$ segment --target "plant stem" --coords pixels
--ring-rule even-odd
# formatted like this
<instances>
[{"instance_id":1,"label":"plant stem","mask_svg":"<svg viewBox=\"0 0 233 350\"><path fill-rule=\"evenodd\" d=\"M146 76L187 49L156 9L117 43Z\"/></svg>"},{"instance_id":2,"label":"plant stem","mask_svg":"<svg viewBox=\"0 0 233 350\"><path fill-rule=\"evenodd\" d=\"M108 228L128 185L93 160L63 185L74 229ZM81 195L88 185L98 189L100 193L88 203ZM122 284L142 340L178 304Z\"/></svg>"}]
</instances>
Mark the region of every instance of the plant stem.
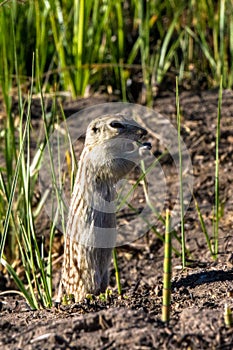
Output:
<instances>
[{"instance_id":1,"label":"plant stem","mask_svg":"<svg viewBox=\"0 0 233 350\"><path fill-rule=\"evenodd\" d=\"M162 315L162 321L167 323L168 322L169 322L170 317L171 295L171 283L172 263L171 252L172 246L171 242L170 221L170 213L168 209L166 211L166 224L165 235L164 256L164 264L163 285L163 294Z\"/></svg>"},{"instance_id":2,"label":"plant stem","mask_svg":"<svg viewBox=\"0 0 233 350\"><path fill-rule=\"evenodd\" d=\"M118 265L117 252L115 247L113 250L113 259L115 271L116 281L117 283L118 293L121 297L122 293L122 289L121 286L120 277Z\"/></svg>"},{"instance_id":3,"label":"plant stem","mask_svg":"<svg viewBox=\"0 0 233 350\"><path fill-rule=\"evenodd\" d=\"M219 222L219 151L220 131L221 112L222 100L222 77L221 75L219 92L218 109L217 121L216 136L216 146L215 167L215 197L214 218L214 250L215 258L217 258L218 252L218 240L219 232L218 234Z\"/></svg>"},{"instance_id":4,"label":"plant stem","mask_svg":"<svg viewBox=\"0 0 233 350\"><path fill-rule=\"evenodd\" d=\"M182 265L184 269L186 265L185 253L186 252L185 241L184 220L184 210L183 189L183 180L182 161L182 157L181 136L181 120L180 113L179 98L178 81L178 77L176 77L176 101L177 115L178 135L178 143L179 163L179 179L180 199L180 209L181 229L182 249Z\"/></svg>"}]
</instances>

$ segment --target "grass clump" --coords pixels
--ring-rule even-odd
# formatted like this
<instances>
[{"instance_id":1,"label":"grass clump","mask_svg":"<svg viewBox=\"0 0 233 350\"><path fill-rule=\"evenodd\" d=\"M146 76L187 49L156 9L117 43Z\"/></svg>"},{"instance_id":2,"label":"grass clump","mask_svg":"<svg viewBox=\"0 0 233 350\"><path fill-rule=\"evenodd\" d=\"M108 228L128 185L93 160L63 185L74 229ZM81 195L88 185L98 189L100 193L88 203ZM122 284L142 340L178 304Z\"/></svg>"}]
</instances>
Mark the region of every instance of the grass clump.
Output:
<instances>
[{"instance_id":1,"label":"grass clump","mask_svg":"<svg viewBox=\"0 0 233 350\"><path fill-rule=\"evenodd\" d=\"M176 74L180 82L190 86L201 84L205 81L208 87L217 86L221 75L223 79L223 87L231 88L233 84L233 25L232 14L233 6L230 0L219 1L205 0L201 2L159 1L113 1L100 0L80 1L63 0L33 1L13 1L3 2L0 11L0 24L3 29L0 36L0 54L1 59L0 74L3 83L9 88L12 84L12 78L15 73L14 58L14 50L12 42L12 16L14 20L15 36L19 74L24 82L31 77L31 64L33 52L38 52L38 63L39 73L43 80L42 87L43 91L49 91L56 82L59 89L68 90L74 96L87 94L90 89L119 93L122 99L133 98L131 88L136 76L143 102L150 106L160 84L174 82Z\"/></svg>"}]
</instances>

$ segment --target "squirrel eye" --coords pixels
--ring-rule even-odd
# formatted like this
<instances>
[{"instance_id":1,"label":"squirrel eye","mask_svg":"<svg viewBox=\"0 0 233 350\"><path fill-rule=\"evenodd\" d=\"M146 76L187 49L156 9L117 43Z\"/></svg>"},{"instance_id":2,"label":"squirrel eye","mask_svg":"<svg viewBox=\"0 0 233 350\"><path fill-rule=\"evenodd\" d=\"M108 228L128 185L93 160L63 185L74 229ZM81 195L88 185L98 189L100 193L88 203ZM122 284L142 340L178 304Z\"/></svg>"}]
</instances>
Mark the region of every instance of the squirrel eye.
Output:
<instances>
[{"instance_id":1,"label":"squirrel eye","mask_svg":"<svg viewBox=\"0 0 233 350\"><path fill-rule=\"evenodd\" d=\"M121 129L125 128L125 126L121 123L117 121L112 121L110 124L110 125L112 128Z\"/></svg>"}]
</instances>

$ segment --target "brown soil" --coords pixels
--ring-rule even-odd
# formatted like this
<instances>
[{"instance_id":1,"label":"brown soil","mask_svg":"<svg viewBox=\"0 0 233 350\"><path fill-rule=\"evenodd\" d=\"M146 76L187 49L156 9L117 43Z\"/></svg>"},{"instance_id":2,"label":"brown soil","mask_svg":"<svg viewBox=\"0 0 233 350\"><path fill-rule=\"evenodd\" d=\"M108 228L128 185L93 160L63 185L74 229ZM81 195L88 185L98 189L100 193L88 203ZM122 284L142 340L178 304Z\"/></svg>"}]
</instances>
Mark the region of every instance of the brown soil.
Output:
<instances>
[{"instance_id":1,"label":"brown soil","mask_svg":"<svg viewBox=\"0 0 233 350\"><path fill-rule=\"evenodd\" d=\"M81 304L74 304L45 310L31 311L23 300L13 296L2 296L0 304L0 349L73 349L229 349L233 349L233 328L226 327L224 323L224 306L226 302L233 310L233 171L233 91L224 91L223 96L220 151L220 199L224 209L224 214L220 221L219 257L215 262L211 257L196 212L191 204L185 218L186 239L187 247L191 253L189 257L189 267L184 270L180 269L181 259L174 256L173 264L171 320L168 325L161 322L163 254L163 246L152 231L131 245L119 248L119 264L124 295L120 300L117 296L113 267L111 267L111 285L113 293L106 302L96 298L91 301L86 300ZM218 100L218 91L196 93L184 92L179 95L182 115L182 136L190 152L194 169L194 194L200 205L208 231L212 233L212 209L214 202L214 178L215 140ZM175 124L176 117L175 94L162 94L155 100L155 108ZM86 106L107 101L105 97L95 97L72 102L64 102L64 109L67 116ZM169 160L162 163L168 178L168 183L172 185L173 177ZM34 125L40 124L39 111L35 102L33 113ZM45 217L39 230L45 230L49 220ZM7 287L2 277L0 287L3 291ZM59 247L60 236L58 234L56 243ZM155 152L161 152L159 144Z\"/></svg>"}]
</instances>

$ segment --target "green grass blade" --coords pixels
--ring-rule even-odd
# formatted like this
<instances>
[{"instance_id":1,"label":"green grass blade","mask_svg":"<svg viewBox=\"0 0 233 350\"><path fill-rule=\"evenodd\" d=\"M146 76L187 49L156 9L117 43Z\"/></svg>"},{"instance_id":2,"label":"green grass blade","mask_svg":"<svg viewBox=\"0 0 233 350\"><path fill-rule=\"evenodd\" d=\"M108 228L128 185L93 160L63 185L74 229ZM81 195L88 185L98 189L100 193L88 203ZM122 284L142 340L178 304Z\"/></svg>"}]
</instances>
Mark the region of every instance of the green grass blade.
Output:
<instances>
[{"instance_id":1,"label":"green grass blade","mask_svg":"<svg viewBox=\"0 0 233 350\"><path fill-rule=\"evenodd\" d=\"M114 248L113 251L113 261L115 270L116 284L117 282L118 293L121 297L122 294L122 289L120 280L120 276L118 264L117 253L116 248Z\"/></svg>"},{"instance_id":2,"label":"green grass blade","mask_svg":"<svg viewBox=\"0 0 233 350\"><path fill-rule=\"evenodd\" d=\"M118 211L125 205L127 201L130 196L138 186L141 181L144 180L144 179L149 172L153 170L156 165L166 153L165 151L164 153L154 160L151 164L146 170L146 171L141 174L135 183L130 189L127 194L126 194L122 200L118 205L117 207L117 211Z\"/></svg>"},{"instance_id":3,"label":"green grass blade","mask_svg":"<svg viewBox=\"0 0 233 350\"><path fill-rule=\"evenodd\" d=\"M181 229L182 249L182 265L184 269L186 265L186 260L185 256L186 252L185 240L184 219L184 207L183 186L183 164L182 157L181 136L181 119L179 101L178 80L178 78L176 78L176 101L177 115L178 135L178 142L179 162L179 185L180 199L179 197L180 203L180 211Z\"/></svg>"},{"instance_id":4,"label":"green grass blade","mask_svg":"<svg viewBox=\"0 0 233 350\"><path fill-rule=\"evenodd\" d=\"M172 253L171 255L172 249L170 223L170 217L169 210L166 210L166 227L165 234L164 255L164 264L163 285L163 296L162 301L163 299L162 310L162 321L168 323L170 319L171 294L171 285L172 263Z\"/></svg>"},{"instance_id":5,"label":"green grass blade","mask_svg":"<svg viewBox=\"0 0 233 350\"><path fill-rule=\"evenodd\" d=\"M209 250L212 256L214 257L214 253L212 248L210 236L209 236L203 217L200 208L196 199L193 194L193 196L194 200L196 209L198 214L198 216L202 231L204 233L208 247Z\"/></svg>"},{"instance_id":6,"label":"green grass blade","mask_svg":"<svg viewBox=\"0 0 233 350\"><path fill-rule=\"evenodd\" d=\"M5 244L7 234L8 230L9 224L12 208L14 195L15 195L16 185L18 180L20 167L21 165L21 161L25 145L26 140L27 130L30 120L30 116L28 114L27 117L23 134L22 141L20 147L20 149L17 161L14 175L12 183L11 191L10 191L8 207L6 213L5 222L0 244L0 258L1 260Z\"/></svg>"},{"instance_id":7,"label":"green grass blade","mask_svg":"<svg viewBox=\"0 0 233 350\"><path fill-rule=\"evenodd\" d=\"M1 258L1 264L7 269L9 273L13 278L20 291L21 291L26 300L27 301L28 301L31 308L35 310L38 308L35 304L32 298L31 297L30 293L28 293L28 292L24 286L23 282L20 279L17 275L13 268L12 267L5 259Z\"/></svg>"},{"instance_id":8,"label":"green grass blade","mask_svg":"<svg viewBox=\"0 0 233 350\"><path fill-rule=\"evenodd\" d=\"M222 88L223 82L221 76L220 83L219 91L218 108L217 120L216 137L216 145L215 166L215 197L214 218L214 250L215 256L217 259L218 251L218 245L219 235L218 231L219 227L219 214L220 210L219 197L219 152L220 132L221 113L222 103Z\"/></svg>"}]
</instances>

